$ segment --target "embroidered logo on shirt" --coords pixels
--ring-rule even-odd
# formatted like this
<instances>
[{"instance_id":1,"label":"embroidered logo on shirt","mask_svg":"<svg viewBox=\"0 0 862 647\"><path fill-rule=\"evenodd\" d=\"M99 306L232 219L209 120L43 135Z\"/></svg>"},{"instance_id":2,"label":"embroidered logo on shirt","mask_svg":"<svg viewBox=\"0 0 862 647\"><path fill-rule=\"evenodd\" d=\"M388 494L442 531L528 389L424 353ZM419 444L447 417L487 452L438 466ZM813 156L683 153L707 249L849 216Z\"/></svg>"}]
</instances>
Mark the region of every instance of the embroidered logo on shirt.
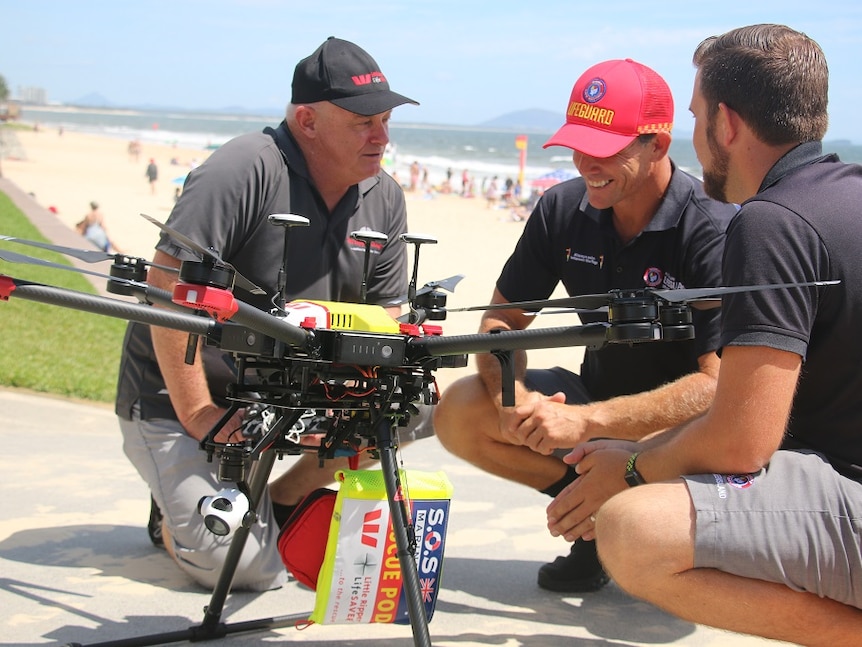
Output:
<instances>
[{"instance_id":1,"label":"embroidered logo on shirt","mask_svg":"<svg viewBox=\"0 0 862 647\"><path fill-rule=\"evenodd\" d=\"M566 262L572 261L573 262L585 263L591 265L596 266L601 269L603 267L604 259L604 255L594 256L573 251L571 248L566 248Z\"/></svg>"},{"instance_id":2,"label":"embroidered logo on shirt","mask_svg":"<svg viewBox=\"0 0 862 647\"><path fill-rule=\"evenodd\" d=\"M643 276L644 282L647 287L656 287L661 285L664 274L661 269L654 267L649 267L645 272Z\"/></svg>"},{"instance_id":3,"label":"embroidered logo on shirt","mask_svg":"<svg viewBox=\"0 0 862 647\"><path fill-rule=\"evenodd\" d=\"M738 489L747 489L753 485L755 480L755 474L738 474L736 475L726 475L725 478L728 484Z\"/></svg>"},{"instance_id":4,"label":"embroidered logo on shirt","mask_svg":"<svg viewBox=\"0 0 862 647\"><path fill-rule=\"evenodd\" d=\"M648 267L645 271L643 277L644 283L646 287L654 288L673 289L684 289L684 284L666 271L656 267Z\"/></svg>"}]
</instances>

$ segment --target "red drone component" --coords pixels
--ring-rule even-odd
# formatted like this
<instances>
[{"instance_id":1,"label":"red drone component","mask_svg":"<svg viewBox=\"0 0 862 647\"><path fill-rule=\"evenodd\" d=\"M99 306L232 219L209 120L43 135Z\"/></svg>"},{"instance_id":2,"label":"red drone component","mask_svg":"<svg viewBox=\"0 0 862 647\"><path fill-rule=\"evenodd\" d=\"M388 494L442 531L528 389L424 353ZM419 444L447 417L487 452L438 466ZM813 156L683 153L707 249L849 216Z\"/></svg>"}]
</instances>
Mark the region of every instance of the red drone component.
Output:
<instances>
[{"instance_id":1,"label":"red drone component","mask_svg":"<svg viewBox=\"0 0 862 647\"><path fill-rule=\"evenodd\" d=\"M409 335L415 337L420 337L420 329L418 325L409 323L405 323L401 322L399 326L400 332L402 334Z\"/></svg>"},{"instance_id":2,"label":"red drone component","mask_svg":"<svg viewBox=\"0 0 862 647\"><path fill-rule=\"evenodd\" d=\"M7 301L14 290L15 290L16 286L12 278L4 275L0 275L0 300Z\"/></svg>"},{"instance_id":3,"label":"red drone component","mask_svg":"<svg viewBox=\"0 0 862 647\"><path fill-rule=\"evenodd\" d=\"M238 312L239 306L230 290L205 285L186 283L177 283L174 289L172 297L173 302L183 306L208 312L219 322L227 321Z\"/></svg>"}]
</instances>

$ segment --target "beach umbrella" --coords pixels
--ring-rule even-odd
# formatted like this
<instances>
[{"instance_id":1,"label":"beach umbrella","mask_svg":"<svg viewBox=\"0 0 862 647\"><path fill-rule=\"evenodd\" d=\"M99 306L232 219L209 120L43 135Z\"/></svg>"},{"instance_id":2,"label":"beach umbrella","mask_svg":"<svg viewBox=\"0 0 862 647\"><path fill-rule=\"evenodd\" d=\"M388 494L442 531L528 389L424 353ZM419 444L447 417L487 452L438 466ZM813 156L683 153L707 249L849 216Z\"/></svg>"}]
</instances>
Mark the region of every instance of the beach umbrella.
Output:
<instances>
[{"instance_id":1,"label":"beach umbrella","mask_svg":"<svg viewBox=\"0 0 862 647\"><path fill-rule=\"evenodd\" d=\"M539 188L546 189L559 183L577 177L577 173L568 169L558 169L542 175L532 180L530 184L532 188Z\"/></svg>"}]
</instances>

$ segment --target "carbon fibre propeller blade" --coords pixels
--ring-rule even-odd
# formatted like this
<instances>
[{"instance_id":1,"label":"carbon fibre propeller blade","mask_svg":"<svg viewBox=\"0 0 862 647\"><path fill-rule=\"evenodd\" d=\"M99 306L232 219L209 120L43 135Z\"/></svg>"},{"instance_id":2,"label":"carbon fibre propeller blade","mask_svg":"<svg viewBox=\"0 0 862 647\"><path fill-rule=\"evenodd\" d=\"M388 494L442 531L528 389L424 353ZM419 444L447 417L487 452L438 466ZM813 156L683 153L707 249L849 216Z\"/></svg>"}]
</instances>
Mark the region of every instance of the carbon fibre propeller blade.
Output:
<instances>
[{"instance_id":1,"label":"carbon fibre propeller blade","mask_svg":"<svg viewBox=\"0 0 862 647\"><path fill-rule=\"evenodd\" d=\"M686 303L696 308L718 307L714 304L720 301L722 296L729 294L779 289L807 287L821 287L839 284L840 280L829 280L798 283L788 283L764 285L735 286L661 290L649 290L650 293L670 303Z\"/></svg>"},{"instance_id":2,"label":"carbon fibre propeller blade","mask_svg":"<svg viewBox=\"0 0 862 647\"><path fill-rule=\"evenodd\" d=\"M482 305L459 308L449 308L447 312L459 312L512 309L516 308L531 311L536 311L547 307L570 308L588 310L594 310L609 305L613 298L613 294L589 294L555 299L536 300Z\"/></svg>"},{"instance_id":3,"label":"carbon fibre propeller blade","mask_svg":"<svg viewBox=\"0 0 862 647\"><path fill-rule=\"evenodd\" d=\"M648 288L638 290L600 294L579 295L554 299L513 302L449 309L448 312L458 312L511 309L516 308L531 311L535 311L550 307L589 310L594 310L611 305L617 300L623 298L652 296L668 303L686 303L696 308L704 309L720 306L721 297L726 294L788 288L829 286L840 283L838 280L746 286L712 287L685 289L667 289L659 290Z\"/></svg>"},{"instance_id":4,"label":"carbon fibre propeller blade","mask_svg":"<svg viewBox=\"0 0 862 647\"><path fill-rule=\"evenodd\" d=\"M264 290L253 283L244 277L229 263L225 261L212 248L205 248L191 239L162 223L156 219L145 214L141 213L140 215L147 220L158 227L176 241L180 243L192 251L209 258L218 264L231 269L235 275L235 284L253 294L267 294Z\"/></svg>"},{"instance_id":5,"label":"carbon fibre propeller blade","mask_svg":"<svg viewBox=\"0 0 862 647\"><path fill-rule=\"evenodd\" d=\"M525 316L530 316L535 317L548 315L565 314L591 314L605 312L609 311L607 306L603 306L596 308L589 309L581 308L563 308L551 310L529 311L525 311Z\"/></svg>"},{"instance_id":6,"label":"carbon fibre propeller blade","mask_svg":"<svg viewBox=\"0 0 862 647\"><path fill-rule=\"evenodd\" d=\"M10 236L0 235L0 240L9 241L40 248L52 251L76 258L87 263L94 263L103 261L113 259L115 255L99 250L87 250L71 248L34 241L31 241Z\"/></svg>"},{"instance_id":7,"label":"carbon fibre propeller blade","mask_svg":"<svg viewBox=\"0 0 862 647\"><path fill-rule=\"evenodd\" d=\"M0 249L0 259L10 262L35 265L76 272L102 278L111 281L115 281L128 284L135 284L136 282L130 280L80 268L70 265L61 264L13 252L6 250Z\"/></svg>"},{"instance_id":8,"label":"carbon fibre propeller blade","mask_svg":"<svg viewBox=\"0 0 862 647\"><path fill-rule=\"evenodd\" d=\"M62 246L8 236L0 235L0 240L8 241L39 248L45 249L76 258L84 262L91 263L101 262L107 260L113 260L128 259L142 263L149 267L154 267L165 271L177 273L179 269L171 267L159 265L138 257L133 257L123 254L110 253L97 250L87 250Z\"/></svg>"},{"instance_id":9,"label":"carbon fibre propeller blade","mask_svg":"<svg viewBox=\"0 0 862 647\"><path fill-rule=\"evenodd\" d=\"M436 288L441 288L450 292L454 292L456 286L464 277L464 275L458 274L447 278L426 283L423 287L417 290L416 296L421 296L431 291ZM386 304L392 306L406 303L408 299L408 295L404 294Z\"/></svg>"},{"instance_id":10,"label":"carbon fibre propeller blade","mask_svg":"<svg viewBox=\"0 0 862 647\"><path fill-rule=\"evenodd\" d=\"M424 294L438 287L453 293L457 285L460 281L464 279L464 275L458 274L441 280L433 281L428 282L424 287L417 291L417 295Z\"/></svg>"}]
</instances>

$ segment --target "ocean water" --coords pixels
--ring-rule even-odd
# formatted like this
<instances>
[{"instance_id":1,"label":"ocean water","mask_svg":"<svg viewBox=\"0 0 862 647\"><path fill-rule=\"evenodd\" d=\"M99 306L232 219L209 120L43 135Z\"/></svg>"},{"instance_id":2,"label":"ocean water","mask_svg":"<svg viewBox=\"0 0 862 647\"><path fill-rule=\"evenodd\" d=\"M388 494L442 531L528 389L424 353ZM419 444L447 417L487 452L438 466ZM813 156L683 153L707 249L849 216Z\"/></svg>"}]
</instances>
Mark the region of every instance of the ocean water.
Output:
<instances>
[{"instance_id":1,"label":"ocean water","mask_svg":"<svg viewBox=\"0 0 862 647\"><path fill-rule=\"evenodd\" d=\"M559 147L541 148L552 132L496 130L467 126L409 124L395 121L389 125L392 153L387 170L397 171L402 183L409 177L409 167L414 161L427 170L430 184L439 184L451 168L454 189L459 189L461 173L466 169L478 187L496 175L501 183L507 178L518 179L521 153L515 146L515 136L526 135L528 141L524 171L526 182L558 169L574 170L570 150ZM68 107L27 107L23 109L22 120L48 128L58 128L130 140L166 144L201 150L219 146L231 138L247 132L259 131L280 121L280 116L219 115L208 113L98 109L80 109ZM700 177L701 171L688 134L676 132L671 149L671 156L678 166ZM862 147L845 141L824 142L825 151L838 153L843 161L862 163Z\"/></svg>"}]
</instances>

